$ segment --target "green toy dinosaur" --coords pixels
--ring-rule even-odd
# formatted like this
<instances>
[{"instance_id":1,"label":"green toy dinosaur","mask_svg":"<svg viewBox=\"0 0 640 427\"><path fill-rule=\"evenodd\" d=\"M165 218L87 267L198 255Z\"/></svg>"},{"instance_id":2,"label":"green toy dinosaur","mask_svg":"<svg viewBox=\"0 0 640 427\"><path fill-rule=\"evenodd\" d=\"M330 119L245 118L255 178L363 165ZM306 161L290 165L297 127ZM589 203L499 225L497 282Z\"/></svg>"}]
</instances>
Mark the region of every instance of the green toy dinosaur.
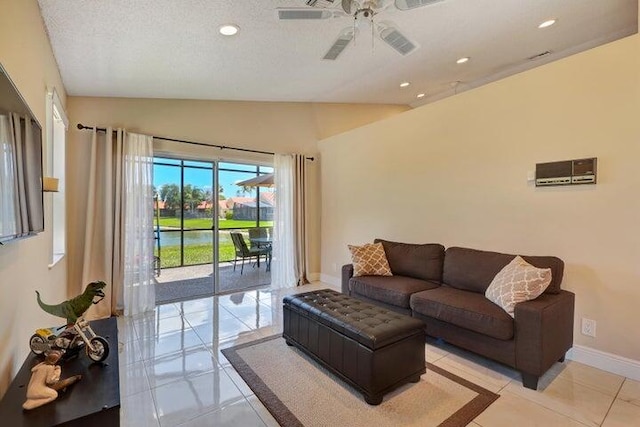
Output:
<instances>
[{"instance_id":1,"label":"green toy dinosaur","mask_svg":"<svg viewBox=\"0 0 640 427\"><path fill-rule=\"evenodd\" d=\"M68 326L74 324L78 318L84 314L92 304L98 304L105 296L102 289L106 286L106 282L98 281L87 285L84 292L80 295L56 305L49 305L42 302L38 291L36 291L38 304L44 311L55 316L66 318ZM96 296L101 297L98 301L93 301Z\"/></svg>"}]
</instances>

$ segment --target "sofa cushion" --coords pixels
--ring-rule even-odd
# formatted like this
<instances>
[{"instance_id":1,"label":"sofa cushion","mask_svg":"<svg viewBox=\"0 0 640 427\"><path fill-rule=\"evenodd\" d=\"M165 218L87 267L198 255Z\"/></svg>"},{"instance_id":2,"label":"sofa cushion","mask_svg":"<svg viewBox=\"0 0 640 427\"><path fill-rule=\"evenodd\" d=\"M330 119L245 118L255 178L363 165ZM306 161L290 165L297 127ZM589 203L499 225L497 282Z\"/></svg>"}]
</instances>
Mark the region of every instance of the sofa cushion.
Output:
<instances>
[{"instance_id":1,"label":"sofa cushion","mask_svg":"<svg viewBox=\"0 0 640 427\"><path fill-rule=\"evenodd\" d=\"M440 282L442 279L442 273L445 251L444 246L437 244L413 244L394 242L375 238L374 242L382 244L393 275L397 275L406 276L419 279Z\"/></svg>"},{"instance_id":2,"label":"sofa cushion","mask_svg":"<svg viewBox=\"0 0 640 427\"><path fill-rule=\"evenodd\" d=\"M442 283L455 288L472 291L484 294L493 279L508 263L512 261L515 255L457 247L451 247L446 250L445 256ZM530 264L539 268L551 268L552 280L545 293L559 294L562 280L564 265L563 261L557 257L547 256L523 256L522 258Z\"/></svg>"},{"instance_id":3,"label":"sofa cushion","mask_svg":"<svg viewBox=\"0 0 640 427\"><path fill-rule=\"evenodd\" d=\"M379 301L398 307L409 308L409 301L411 294L429 289L436 288L439 284L427 281L401 276L390 276L386 277L376 276L361 276L351 278L350 283L350 289L352 293L358 294L372 300Z\"/></svg>"},{"instance_id":4,"label":"sofa cushion","mask_svg":"<svg viewBox=\"0 0 640 427\"><path fill-rule=\"evenodd\" d=\"M353 275L356 276L372 275L387 276L391 276L392 274L382 245L378 243L366 244L362 246L347 245L351 254L354 270Z\"/></svg>"},{"instance_id":5,"label":"sofa cushion","mask_svg":"<svg viewBox=\"0 0 640 427\"><path fill-rule=\"evenodd\" d=\"M501 308L490 301L482 294L441 286L441 287L416 293L410 297L410 306L413 311L425 316L431 317L469 330L501 340L511 340L514 335L514 320Z\"/></svg>"},{"instance_id":6,"label":"sofa cushion","mask_svg":"<svg viewBox=\"0 0 640 427\"><path fill-rule=\"evenodd\" d=\"M535 299L542 294L544 290L548 287L551 281L551 271L549 268L541 269L533 266L517 255L514 259L497 274L487 289L485 295L488 299L502 308L513 318L515 307L518 303Z\"/></svg>"}]
</instances>

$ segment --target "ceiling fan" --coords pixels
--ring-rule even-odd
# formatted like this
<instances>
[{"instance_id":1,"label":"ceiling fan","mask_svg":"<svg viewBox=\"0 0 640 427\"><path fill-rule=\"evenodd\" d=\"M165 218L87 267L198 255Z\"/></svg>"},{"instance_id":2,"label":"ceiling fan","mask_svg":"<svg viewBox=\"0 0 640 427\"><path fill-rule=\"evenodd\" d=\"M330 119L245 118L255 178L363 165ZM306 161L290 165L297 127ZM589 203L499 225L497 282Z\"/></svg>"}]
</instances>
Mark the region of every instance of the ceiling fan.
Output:
<instances>
[{"instance_id":1,"label":"ceiling fan","mask_svg":"<svg viewBox=\"0 0 640 427\"><path fill-rule=\"evenodd\" d=\"M380 22L373 19L392 6L401 11L405 11L433 4L444 0L305 0L306 5L314 8L277 8L279 20L312 20L349 17L353 18L353 25L342 30L323 58L327 60L336 60L357 35L360 22L366 22L371 26L372 35L374 34L401 55L408 55L417 49L418 45L407 37L393 24L387 21Z\"/></svg>"}]
</instances>

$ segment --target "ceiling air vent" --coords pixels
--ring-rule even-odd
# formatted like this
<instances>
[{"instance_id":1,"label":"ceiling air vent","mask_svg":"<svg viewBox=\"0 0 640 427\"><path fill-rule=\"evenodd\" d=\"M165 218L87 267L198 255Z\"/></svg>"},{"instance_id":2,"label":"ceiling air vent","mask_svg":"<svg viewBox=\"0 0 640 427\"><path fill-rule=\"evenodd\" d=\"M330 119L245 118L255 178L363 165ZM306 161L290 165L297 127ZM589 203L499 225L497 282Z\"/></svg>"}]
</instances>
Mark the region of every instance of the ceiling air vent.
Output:
<instances>
[{"instance_id":1,"label":"ceiling air vent","mask_svg":"<svg viewBox=\"0 0 640 427\"><path fill-rule=\"evenodd\" d=\"M444 0L395 0L395 5L398 9L403 10L408 10L429 5L443 1Z\"/></svg>"},{"instance_id":2,"label":"ceiling air vent","mask_svg":"<svg viewBox=\"0 0 640 427\"><path fill-rule=\"evenodd\" d=\"M312 20L327 19L332 17L332 13L328 10L313 9L303 8L297 9L278 9L278 16L280 20Z\"/></svg>"},{"instance_id":3,"label":"ceiling air vent","mask_svg":"<svg viewBox=\"0 0 640 427\"><path fill-rule=\"evenodd\" d=\"M528 60L537 60L547 56L551 54L553 52L549 51L545 51L536 55L534 55L528 58Z\"/></svg>"},{"instance_id":4,"label":"ceiling air vent","mask_svg":"<svg viewBox=\"0 0 640 427\"><path fill-rule=\"evenodd\" d=\"M354 35L353 30L349 30L342 33L330 48L324 56L323 59L328 60L336 60L338 56L342 53L353 39Z\"/></svg>"},{"instance_id":5,"label":"ceiling air vent","mask_svg":"<svg viewBox=\"0 0 640 427\"><path fill-rule=\"evenodd\" d=\"M403 55L407 55L415 50L417 46L396 29L391 27L383 29L380 33L380 36L384 42L401 54Z\"/></svg>"}]
</instances>

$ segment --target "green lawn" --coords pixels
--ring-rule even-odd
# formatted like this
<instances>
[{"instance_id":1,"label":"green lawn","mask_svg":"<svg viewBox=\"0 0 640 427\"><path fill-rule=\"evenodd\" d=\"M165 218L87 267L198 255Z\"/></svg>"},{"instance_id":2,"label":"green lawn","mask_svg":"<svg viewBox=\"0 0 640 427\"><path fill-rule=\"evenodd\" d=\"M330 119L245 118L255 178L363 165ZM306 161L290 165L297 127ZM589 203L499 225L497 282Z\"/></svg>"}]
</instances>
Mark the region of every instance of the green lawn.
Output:
<instances>
[{"instance_id":1,"label":"green lawn","mask_svg":"<svg viewBox=\"0 0 640 427\"><path fill-rule=\"evenodd\" d=\"M211 243L202 243L191 234L196 234L209 233L206 235L211 236L210 232L202 231L193 231L189 233L190 238L197 241L190 244L185 240L184 253L184 265L192 265L213 263L213 248ZM180 253L180 244L174 245L162 245L161 252L161 268L176 267L181 266ZM233 261L235 250L228 231L224 232L221 231L219 241L219 262ZM256 221L232 220L219 220L220 230L229 229L246 229L256 227ZM184 224L184 230L195 229L211 229L212 223L212 219L185 219ZM159 219L160 226L165 229L181 230L180 218L169 217ZM179 236L179 232L167 231L161 234L161 242L167 242L164 236L170 233L175 233ZM266 227L271 227L274 221L261 221L261 226ZM247 232L243 230L243 235L247 238ZM175 242L175 239L171 239L170 242ZM211 242L211 237L207 238ZM157 256L157 247L155 250Z\"/></svg>"},{"instance_id":2,"label":"green lawn","mask_svg":"<svg viewBox=\"0 0 640 427\"><path fill-rule=\"evenodd\" d=\"M252 228L257 226L256 221L246 220L219 220L219 225L220 229L245 228ZM211 229L213 223L212 219L184 219L184 229ZM180 218L168 217L161 218L159 220L160 227L165 228L181 228ZM273 226L273 221L261 221L260 224L263 227L269 227ZM157 222L157 218L154 222L154 226Z\"/></svg>"},{"instance_id":3,"label":"green lawn","mask_svg":"<svg viewBox=\"0 0 640 427\"><path fill-rule=\"evenodd\" d=\"M201 245L193 245L185 246L184 257L184 265L193 265L209 263L213 263L213 253L212 246L207 244ZM161 249L161 268L174 267L180 266L180 245L174 246L163 246ZM220 262L231 261L234 259L234 249L233 244L225 243L221 242L219 248L220 252L219 259ZM157 256L157 249L154 251Z\"/></svg>"}]
</instances>

